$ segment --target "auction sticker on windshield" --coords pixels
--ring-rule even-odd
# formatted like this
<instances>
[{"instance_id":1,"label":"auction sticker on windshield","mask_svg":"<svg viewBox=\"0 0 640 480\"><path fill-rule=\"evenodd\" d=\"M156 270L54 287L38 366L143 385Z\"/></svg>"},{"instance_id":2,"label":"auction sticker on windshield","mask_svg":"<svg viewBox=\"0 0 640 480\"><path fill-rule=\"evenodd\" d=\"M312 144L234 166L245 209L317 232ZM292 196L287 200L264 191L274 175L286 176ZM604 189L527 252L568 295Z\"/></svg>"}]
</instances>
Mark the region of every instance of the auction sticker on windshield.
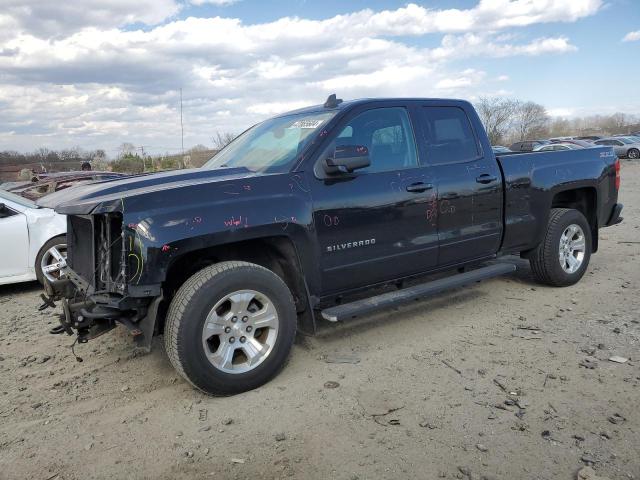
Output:
<instances>
[{"instance_id":1,"label":"auction sticker on windshield","mask_svg":"<svg viewBox=\"0 0 640 480\"><path fill-rule=\"evenodd\" d=\"M293 129L297 128L300 129L314 129L319 127L325 120L304 119L306 120L299 120L295 122L289 127L286 128Z\"/></svg>"}]
</instances>

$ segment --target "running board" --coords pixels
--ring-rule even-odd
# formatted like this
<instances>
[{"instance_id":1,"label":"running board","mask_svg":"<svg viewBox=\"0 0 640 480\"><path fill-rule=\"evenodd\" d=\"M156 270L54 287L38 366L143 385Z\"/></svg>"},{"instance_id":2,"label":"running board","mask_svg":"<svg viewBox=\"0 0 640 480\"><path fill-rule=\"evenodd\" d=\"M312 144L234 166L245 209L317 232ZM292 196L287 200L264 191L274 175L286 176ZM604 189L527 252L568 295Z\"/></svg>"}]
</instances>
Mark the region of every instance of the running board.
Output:
<instances>
[{"instance_id":1,"label":"running board","mask_svg":"<svg viewBox=\"0 0 640 480\"><path fill-rule=\"evenodd\" d=\"M516 270L516 265L511 263L497 263L485 267L443 278L422 284L344 304L339 305L322 310L321 314L324 319L333 322L345 320L361 316L386 307L395 306L428 297L446 290L459 287L512 272Z\"/></svg>"}]
</instances>

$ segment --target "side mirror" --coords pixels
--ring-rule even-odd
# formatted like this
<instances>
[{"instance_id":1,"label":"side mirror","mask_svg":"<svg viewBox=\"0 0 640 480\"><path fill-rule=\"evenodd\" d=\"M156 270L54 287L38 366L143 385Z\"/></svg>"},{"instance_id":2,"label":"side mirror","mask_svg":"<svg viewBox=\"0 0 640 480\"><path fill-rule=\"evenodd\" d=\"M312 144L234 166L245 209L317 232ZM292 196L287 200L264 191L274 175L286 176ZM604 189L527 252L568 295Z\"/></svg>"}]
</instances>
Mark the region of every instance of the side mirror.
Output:
<instances>
[{"instance_id":1,"label":"side mirror","mask_svg":"<svg viewBox=\"0 0 640 480\"><path fill-rule=\"evenodd\" d=\"M333 157L330 157L325 160L325 170L328 174L345 173L352 173L354 170L368 167L370 164L369 152L367 147L362 145L345 145L336 147Z\"/></svg>"}]
</instances>

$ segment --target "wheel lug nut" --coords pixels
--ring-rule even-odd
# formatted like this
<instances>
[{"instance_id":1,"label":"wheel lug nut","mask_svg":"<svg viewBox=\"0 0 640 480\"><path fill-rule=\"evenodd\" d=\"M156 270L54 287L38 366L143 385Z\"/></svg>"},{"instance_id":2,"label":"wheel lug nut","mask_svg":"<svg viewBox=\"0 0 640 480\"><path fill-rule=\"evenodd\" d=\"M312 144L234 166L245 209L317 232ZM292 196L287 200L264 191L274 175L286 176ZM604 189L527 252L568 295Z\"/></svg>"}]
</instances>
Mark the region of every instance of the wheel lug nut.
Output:
<instances>
[{"instance_id":1,"label":"wheel lug nut","mask_svg":"<svg viewBox=\"0 0 640 480\"><path fill-rule=\"evenodd\" d=\"M235 323L238 320L236 316L232 317L231 321Z\"/></svg>"},{"instance_id":2,"label":"wheel lug nut","mask_svg":"<svg viewBox=\"0 0 640 480\"><path fill-rule=\"evenodd\" d=\"M235 337L230 337L229 339L229 343L234 343L235 341Z\"/></svg>"},{"instance_id":3,"label":"wheel lug nut","mask_svg":"<svg viewBox=\"0 0 640 480\"><path fill-rule=\"evenodd\" d=\"M242 319L242 322L247 322L248 320L248 316L244 316Z\"/></svg>"},{"instance_id":4,"label":"wheel lug nut","mask_svg":"<svg viewBox=\"0 0 640 480\"><path fill-rule=\"evenodd\" d=\"M252 331L252 327L251 326L247 326L246 329L247 332L251 332Z\"/></svg>"},{"instance_id":5,"label":"wheel lug nut","mask_svg":"<svg viewBox=\"0 0 640 480\"><path fill-rule=\"evenodd\" d=\"M241 338L240 336L240 341L241 343L245 343L246 339L246 337L242 336Z\"/></svg>"},{"instance_id":6,"label":"wheel lug nut","mask_svg":"<svg viewBox=\"0 0 640 480\"><path fill-rule=\"evenodd\" d=\"M224 331L226 332L224 333L228 333L232 330L231 329L230 327L225 327Z\"/></svg>"}]
</instances>

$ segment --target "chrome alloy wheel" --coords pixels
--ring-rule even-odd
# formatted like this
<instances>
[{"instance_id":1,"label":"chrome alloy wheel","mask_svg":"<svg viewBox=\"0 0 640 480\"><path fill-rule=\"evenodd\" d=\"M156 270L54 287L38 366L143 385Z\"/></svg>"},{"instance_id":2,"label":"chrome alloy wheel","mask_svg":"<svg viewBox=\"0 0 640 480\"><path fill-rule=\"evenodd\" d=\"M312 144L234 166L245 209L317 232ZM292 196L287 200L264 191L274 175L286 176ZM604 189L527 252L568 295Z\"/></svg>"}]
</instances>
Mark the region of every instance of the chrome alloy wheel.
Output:
<instances>
[{"instance_id":1,"label":"chrome alloy wheel","mask_svg":"<svg viewBox=\"0 0 640 480\"><path fill-rule=\"evenodd\" d=\"M248 372L262 363L269 355L273 349L277 338L279 326L278 314L272 301L265 295L259 292L251 290L240 290L226 295L210 310L203 327L202 338L203 348L208 359L216 368L224 372L235 374Z\"/></svg>"},{"instance_id":2,"label":"chrome alloy wheel","mask_svg":"<svg viewBox=\"0 0 640 480\"><path fill-rule=\"evenodd\" d=\"M584 232L580 226L575 224L571 224L566 228L561 236L559 246L559 261L564 271L569 274L575 273L581 266L584 260L586 247Z\"/></svg>"},{"instance_id":3,"label":"chrome alloy wheel","mask_svg":"<svg viewBox=\"0 0 640 480\"><path fill-rule=\"evenodd\" d=\"M42 257L40 264L40 267L45 278L50 282L59 280L62 274L61 270L66 267L67 249L67 244L57 244L46 251Z\"/></svg>"}]
</instances>

